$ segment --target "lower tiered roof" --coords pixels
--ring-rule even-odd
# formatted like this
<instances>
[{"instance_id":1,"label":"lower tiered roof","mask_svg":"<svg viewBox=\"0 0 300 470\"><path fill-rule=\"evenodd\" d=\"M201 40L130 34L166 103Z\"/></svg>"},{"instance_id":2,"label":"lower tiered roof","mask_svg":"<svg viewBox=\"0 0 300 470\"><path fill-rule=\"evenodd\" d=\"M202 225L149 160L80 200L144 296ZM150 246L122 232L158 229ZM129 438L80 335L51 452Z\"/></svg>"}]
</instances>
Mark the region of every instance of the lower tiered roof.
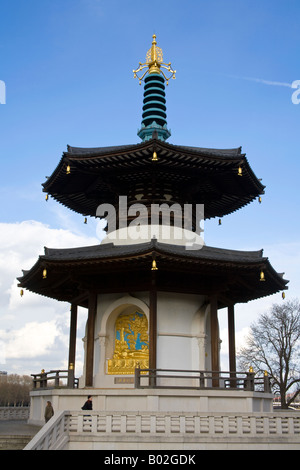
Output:
<instances>
[{"instance_id":1,"label":"lower tiered roof","mask_svg":"<svg viewBox=\"0 0 300 470\"><path fill-rule=\"evenodd\" d=\"M218 296L219 308L233 303L246 302L287 289L287 283L282 274L276 272L267 258L263 256L263 251L242 251L223 249L206 246L198 250L188 250L183 246L174 245L158 242L154 238L151 242L118 246L111 243L78 248L64 249L45 248L45 253L39 257L34 266L29 271L23 271L23 276L19 278L19 286L33 292L58 300L87 306L89 292L103 293L149 291L155 276L155 284L158 291L189 293ZM156 261L157 270L152 270L152 260Z\"/></svg>"}]
</instances>

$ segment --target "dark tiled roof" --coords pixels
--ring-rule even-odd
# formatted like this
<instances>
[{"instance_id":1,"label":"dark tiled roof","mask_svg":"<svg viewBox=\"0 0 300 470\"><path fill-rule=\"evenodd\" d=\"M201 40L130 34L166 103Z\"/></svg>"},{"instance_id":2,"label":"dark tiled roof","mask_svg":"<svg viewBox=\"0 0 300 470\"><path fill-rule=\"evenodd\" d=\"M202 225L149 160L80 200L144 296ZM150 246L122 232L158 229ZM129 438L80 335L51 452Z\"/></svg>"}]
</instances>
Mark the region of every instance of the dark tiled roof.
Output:
<instances>
[{"instance_id":1,"label":"dark tiled roof","mask_svg":"<svg viewBox=\"0 0 300 470\"><path fill-rule=\"evenodd\" d=\"M198 250L190 250L185 248L185 246L163 243L153 240L146 243L123 245L115 245L112 243L107 243L85 247L65 249L48 248L44 247L45 255L41 257L46 260L53 261L90 260L105 258L116 258L124 256L129 256L141 254L156 250L162 253L197 260L201 259L206 260L241 262L251 263L262 260L263 250L253 251L243 251L226 249L204 246Z\"/></svg>"},{"instance_id":2,"label":"dark tiled roof","mask_svg":"<svg viewBox=\"0 0 300 470\"><path fill-rule=\"evenodd\" d=\"M283 275L276 272L261 250L255 251L243 251L223 249L205 246L199 250L191 251L182 246L160 243L154 239L147 243L115 246L111 243L78 248L62 249L45 248L45 254L41 256L29 271L23 271L23 276L19 278L19 286L48 297L69 302L77 302L81 305L86 306L89 289L92 288L101 292L127 292L150 289L151 279L151 264L154 256L159 266L157 273L158 290L192 293L201 293L209 296L213 292L218 292L223 306L228 302L244 302L269 295L287 288L288 281L283 279ZM261 269L265 272L266 282L259 282ZM43 268L48 270L47 279L43 279Z\"/></svg>"},{"instance_id":3,"label":"dark tiled roof","mask_svg":"<svg viewBox=\"0 0 300 470\"><path fill-rule=\"evenodd\" d=\"M137 147L139 144L127 144L129 145L113 146L104 147L86 148L69 146L68 144L67 148L67 152L64 152L65 155L98 155L102 154L113 153L121 151L121 152L130 149Z\"/></svg>"},{"instance_id":4,"label":"dark tiled roof","mask_svg":"<svg viewBox=\"0 0 300 470\"><path fill-rule=\"evenodd\" d=\"M175 145L153 139L139 144L96 148L81 148L68 146L68 150L63 156L54 172L43 185L43 190L68 208L84 215L95 216L98 204L107 203L114 204L119 195L145 193L148 201L155 199L160 204L165 202L163 194L172 194L174 203L205 204L204 218L219 217L234 212L252 201L264 192L264 187L254 174L240 147L232 149L208 149ZM158 160L153 167L151 160L154 149L158 155ZM241 179L237 174L240 165L244 174ZM154 177L157 194L153 194L152 182ZM68 164L70 168L70 174L65 173Z\"/></svg>"},{"instance_id":5,"label":"dark tiled roof","mask_svg":"<svg viewBox=\"0 0 300 470\"><path fill-rule=\"evenodd\" d=\"M143 142L138 144L130 144L118 146L98 147L90 148L67 146L67 152L63 153L68 156L99 155L117 153L132 150L132 151L142 149L149 145L146 144ZM221 149L207 148L188 146L183 146L169 143L165 142L159 142L164 148L174 150L181 152L189 152L201 155L202 156L213 156L226 157L231 158L241 156L241 147L229 149Z\"/></svg>"}]
</instances>

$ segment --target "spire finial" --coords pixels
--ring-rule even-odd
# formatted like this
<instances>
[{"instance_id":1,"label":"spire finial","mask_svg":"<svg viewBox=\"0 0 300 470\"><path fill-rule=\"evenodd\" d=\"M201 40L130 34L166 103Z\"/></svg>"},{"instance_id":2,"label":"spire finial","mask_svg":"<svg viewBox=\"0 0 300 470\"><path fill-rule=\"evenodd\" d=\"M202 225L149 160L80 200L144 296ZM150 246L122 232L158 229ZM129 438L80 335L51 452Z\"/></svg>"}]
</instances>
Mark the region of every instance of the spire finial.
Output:
<instances>
[{"instance_id":1,"label":"spire finial","mask_svg":"<svg viewBox=\"0 0 300 470\"><path fill-rule=\"evenodd\" d=\"M161 48L157 46L156 35L154 34L151 48L148 51L146 55L146 62L144 63L139 62L139 67L135 70L133 70L134 78L139 78L139 85L141 83L147 73L151 74L156 73L160 74L161 73L166 81L167 85L170 78L175 79L175 75L176 71L171 68L171 63L163 63L163 53ZM167 77L162 69L162 68L168 71L171 75ZM140 76L136 75L140 72L145 69L146 67L146 71Z\"/></svg>"}]
</instances>

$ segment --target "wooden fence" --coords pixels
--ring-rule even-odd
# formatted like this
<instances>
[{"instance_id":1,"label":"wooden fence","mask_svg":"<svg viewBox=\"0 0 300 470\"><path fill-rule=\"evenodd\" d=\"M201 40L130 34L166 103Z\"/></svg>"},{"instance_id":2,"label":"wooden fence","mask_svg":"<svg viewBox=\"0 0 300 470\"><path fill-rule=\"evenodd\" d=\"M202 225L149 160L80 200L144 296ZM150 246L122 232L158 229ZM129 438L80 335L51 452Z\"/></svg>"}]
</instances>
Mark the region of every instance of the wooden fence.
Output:
<instances>
[{"instance_id":1,"label":"wooden fence","mask_svg":"<svg viewBox=\"0 0 300 470\"><path fill-rule=\"evenodd\" d=\"M270 382L270 378L266 375L262 377L256 377L254 372L224 372L208 371L186 370L164 369L145 369L135 368L135 388L149 388L204 389L217 388L234 390L261 391L269 394L271 390Z\"/></svg>"},{"instance_id":2,"label":"wooden fence","mask_svg":"<svg viewBox=\"0 0 300 470\"><path fill-rule=\"evenodd\" d=\"M41 388L45 389L58 388L78 388L78 383L79 379L74 377L72 373L70 375L70 371L66 370L51 370L48 372L43 371L38 374L30 374L33 378L33 389Z\"/></svg>"}]
</instances>

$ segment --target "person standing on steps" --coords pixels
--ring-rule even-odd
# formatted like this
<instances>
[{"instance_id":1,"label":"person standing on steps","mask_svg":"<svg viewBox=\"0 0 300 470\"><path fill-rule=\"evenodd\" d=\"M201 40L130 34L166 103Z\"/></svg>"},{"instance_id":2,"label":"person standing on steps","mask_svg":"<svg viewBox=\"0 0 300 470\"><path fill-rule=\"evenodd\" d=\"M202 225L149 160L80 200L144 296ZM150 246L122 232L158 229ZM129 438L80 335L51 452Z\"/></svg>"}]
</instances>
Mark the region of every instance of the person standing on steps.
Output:
<instances>
[{"instance_id":1,"label":"person standing on steps","mask_svg":"<svg viewBox=\"0 0 300 470\"><path fill-rule=\"evenodd\" d=\"M54 414L54 411L52 405L50 401L47 401L47 405L46 406L44 415L45 419L45 423L47 423L51 418Z\"/></svg>"},{"instance_id":2,"label":"person standing on steps","mask_svg":"<svg viewBox=\"0 0 300 470\"><path fill-rule=\"evenodd\" d=\"M84 404L81 409L84 410L92 410L93 408L92 400L92 396L90 395L89 395L87 400Z\"/></svg>"}]
</instances>

